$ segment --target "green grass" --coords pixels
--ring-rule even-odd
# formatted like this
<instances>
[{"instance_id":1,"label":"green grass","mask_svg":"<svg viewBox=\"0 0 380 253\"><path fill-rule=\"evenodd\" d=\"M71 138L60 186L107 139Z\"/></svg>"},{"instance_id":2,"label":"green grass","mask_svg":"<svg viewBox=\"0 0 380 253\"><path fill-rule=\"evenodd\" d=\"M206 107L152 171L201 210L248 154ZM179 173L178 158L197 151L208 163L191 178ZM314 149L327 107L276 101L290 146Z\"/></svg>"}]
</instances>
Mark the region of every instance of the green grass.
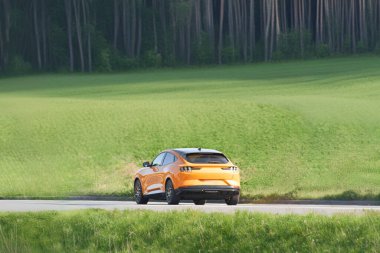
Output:
<instances>
[{"instance_id":1,"label":"green grass","mask_svg":"<svg viewBox=\"0 0 380 253\"><path fill-rule=\"evenodd\" d=\"M140 211L111 212L96 210L64 213L48 212L42 213L0 214L0 251L6 253L21 252L25 253L32 252L377 252L380 247L380 216L376 214L368 214L364 216L336 216L330 217L311 215L305 216L291 215L281 216L246 213L238 213L234 215L218 214L206 214L192 211L163 213Z\"/></svg>"},{"instance_id":2,"label":"green grass","mask_svg":"<svg viewBox=\"0 0 380 253\"><path fill-rule=\"evenodd\" d=\"M380 192L380 57L353 57L336 59L223 67L145 71L121 74L63 75L41 75L0 79L0 197L29 196L62 196L82 194L123 194L131 192L131 175L143 160L151 160L158 151L175 147L207 147L223 151L241 167L243 194L248 197L339 198L377 197Z\"/></svg>"}]
</instances>

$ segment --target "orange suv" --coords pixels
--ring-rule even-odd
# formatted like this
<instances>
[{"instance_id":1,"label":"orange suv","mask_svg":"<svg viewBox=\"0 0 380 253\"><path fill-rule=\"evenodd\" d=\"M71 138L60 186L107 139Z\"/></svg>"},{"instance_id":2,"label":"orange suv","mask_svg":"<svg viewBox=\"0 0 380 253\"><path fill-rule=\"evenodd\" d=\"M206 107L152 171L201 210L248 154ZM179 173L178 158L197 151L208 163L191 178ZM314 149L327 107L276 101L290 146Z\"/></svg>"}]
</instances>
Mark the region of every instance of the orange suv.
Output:
<instances>
[{"instance_id":1,"label":"orange suv","mask_svg":"<svg viewBox=\"0 0 380 253\"><path fill-rule=\"evenodd\" d=\"M240 190L240 179L239 168L234 165L224 154L216 150L196 148L180 148L178 149L172 149L161 152L152 162L144 162L143 167L136 172L134 179L134 193L137 204L147 204L150 198L155 199L166 199L167 203L173 205L177 204L182 200L192 200L197 205L204 205L208 199L224 199L227 205L235 205L239 202Z\"/></svg>"}]
</instances>

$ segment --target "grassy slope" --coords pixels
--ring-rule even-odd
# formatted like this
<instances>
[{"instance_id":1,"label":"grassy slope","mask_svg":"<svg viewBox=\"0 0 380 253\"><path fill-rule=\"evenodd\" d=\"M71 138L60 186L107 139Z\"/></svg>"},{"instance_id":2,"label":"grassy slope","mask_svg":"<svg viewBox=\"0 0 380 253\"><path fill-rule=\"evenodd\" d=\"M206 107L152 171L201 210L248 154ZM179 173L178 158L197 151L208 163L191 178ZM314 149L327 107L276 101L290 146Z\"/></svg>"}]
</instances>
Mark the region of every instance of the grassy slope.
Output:
<instances>
[{"instance_id":1,"label":"grassy slope","mask_svg":"<svg viewBox=\"0 0 380 253\"><path fill-rule=\"evenodd\" d=\"M247 196L292 194L300 198L309 197L318 198L350 191L360 194L380 194L380 57L361 57L299 62L223 67L151 71L121 74L65 75L48 75L0 79L0 196L58 196L93 193L100 194L124 193L130 190L130 175L143 160L151 159L160 150L173 147L206 147L222 150L241 167L243 192Z\"/></svg>"},{"instance_id":2,"label":"grassy slope","mask_svg":"<svg viewBox=\"0 0 380 253\"><path fill-rule=\"evenodd\" d=\"M215 214L206 214L188 211L184 212L164 213L138 211L132 212L82 211L81 212L55 213L0 214L0 251L5 253L12 252L159 252L377 252L380 246L380 216L373 214L362 216L336 216L332 217L314 216L300 216L292 215L282 216L239 213L235 215Z\"/></svg>"}]
</instances>

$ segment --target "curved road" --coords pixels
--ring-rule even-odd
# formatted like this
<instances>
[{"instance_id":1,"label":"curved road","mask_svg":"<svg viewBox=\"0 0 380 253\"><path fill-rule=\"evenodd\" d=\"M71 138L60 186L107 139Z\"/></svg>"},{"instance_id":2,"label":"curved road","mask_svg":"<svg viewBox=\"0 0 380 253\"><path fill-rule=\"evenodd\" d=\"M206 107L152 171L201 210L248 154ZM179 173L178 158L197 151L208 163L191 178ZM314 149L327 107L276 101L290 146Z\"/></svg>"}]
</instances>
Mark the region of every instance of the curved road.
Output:
<instances>
[{"instance_id":1,"label":"curved road","mask_svg":"<svg viewBox=\"0 0 380 253\"><path fill-rule=\"evenodd\" d=\"M313 213L325 215L331 215L339 213L362 214L369 211L380 212L380 206L350 205L333 205L289 204L242 204L235 206L230 206L220 203L208 203L203 206L196 206L191 203L182 203L176 206L170 206L163 202L151 202L147 205L138 205L134 202L130 201L99 201L77 200L0 200L0 212L25 212L30 211L34 212L39 211L63 211L96 208L94 209L117 210L140 210L163 211L172 211L195 210L205 212L214 212L233 213L237 211L243 211L278 214L306 214Z\"/></svg>"}]
</instances>

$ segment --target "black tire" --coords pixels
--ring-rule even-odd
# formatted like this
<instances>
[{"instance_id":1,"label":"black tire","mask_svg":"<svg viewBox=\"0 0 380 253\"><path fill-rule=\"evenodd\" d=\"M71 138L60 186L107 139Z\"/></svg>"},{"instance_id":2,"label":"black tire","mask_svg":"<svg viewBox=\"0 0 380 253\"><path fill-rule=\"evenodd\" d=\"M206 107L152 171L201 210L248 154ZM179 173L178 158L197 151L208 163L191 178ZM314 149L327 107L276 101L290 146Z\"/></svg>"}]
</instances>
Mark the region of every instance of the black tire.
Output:
<instances>
[{"instance_id":1,"label":"black tire","mask_svg":"<svg viewBox=\"0 0 380 253\"><path fill-rule=\"evenodd\" d=\"M236 194L238 195L234 195L229 197L225 199L226 204L229 205L237 205L239 201L240 195L241 194Z\"/></svg>"},{"instance_id":2,"label":"black tire","mask_svg":"<svg viewBox=\"0 0 380 253\"><path fill-rule=\"evenodd\" d=\"M171 180L168 180L165 187L165 192L166 200L169 205L175 205L179 204L180 200L180 199L176 194L173 184Z\"/></svg>"},{"instance_id":3,"label":"black tire","mask_svg":"<svg viewBox=\"0 0 380 253\"><path fill-rule=\"evenodd\" d=\"M202 199L204 200L193 200L194 204L197 205L205 205L206 201L207 200Z\"/></svg>"},{"instance_id":4,"label":"black tire","mask_svg":"<svg viewBox=\"0 0 380 253\"><path fill-rule=\"evenodd\" d=\"M135 200L137 204L147 204L149 200L149 198L143 195L142 186L140 181L138 180L136 180L134 186L134 192Z\"/></svg>"}]
</instances>

